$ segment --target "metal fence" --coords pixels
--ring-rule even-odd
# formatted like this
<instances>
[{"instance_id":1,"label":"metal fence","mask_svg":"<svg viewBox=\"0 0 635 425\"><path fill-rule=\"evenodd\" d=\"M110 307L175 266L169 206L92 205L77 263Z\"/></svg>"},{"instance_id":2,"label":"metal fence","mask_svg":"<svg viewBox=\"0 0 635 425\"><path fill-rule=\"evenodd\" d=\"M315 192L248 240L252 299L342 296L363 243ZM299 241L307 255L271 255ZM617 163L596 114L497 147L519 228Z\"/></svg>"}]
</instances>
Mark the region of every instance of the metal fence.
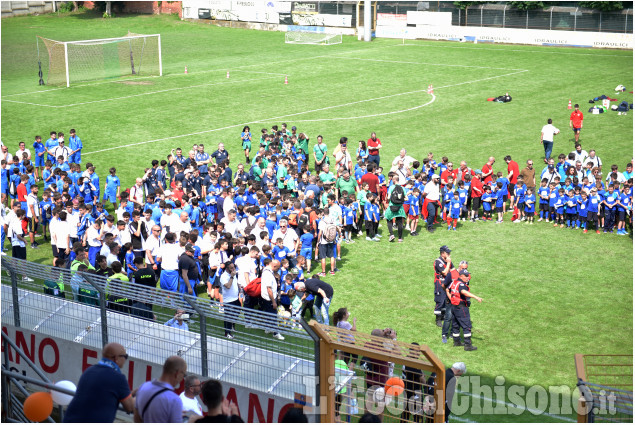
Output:
<instances>
[{"instance_id":1,"label":"metal fence","mask_svg":"<svg viewBox=\"0 0 635 425\"><path fill-rule=\"evenodd\" d=\"M523 11L512 7L507 4L482 4L470 6L459 14L455 24L454 13L453 14L453 24L460 25L483 27L534 29L547 30L582 31L622 33L633 33L633 9L610 12L603 12L591 9L586 9L575 7L565 7L555 6L545 9L538 9Z\"/></svg>"},{"instance_id":2,"label":"metal fence","mask_svg":"<svg viewBox=\"0 0 635 425\"><path fill-rule=\"evenodd\" d=\"M305 377L317 376L316 342L306 330L290 320L257 310L225 305L222 312L205 299L116 280L109 281L105 278L94 274L71 271L2 256L2 323L32 330L101 349L106 343L115 341L123 343L131 356L161 365L171 355L180 355L188 362L188 370L199 375L291 399L299 388L306 389L308 395L313 395L317 388L305 388ZM189 330L179 330L164 324L174 316L176 308L190 314ZM233 323L233 340L225 338L225 321ZM63 291L56 294L49 289L52 282L62 286ZM272 332L279 332L286 338L282 341L272 338Z\"/></svg>"}]
</instances>

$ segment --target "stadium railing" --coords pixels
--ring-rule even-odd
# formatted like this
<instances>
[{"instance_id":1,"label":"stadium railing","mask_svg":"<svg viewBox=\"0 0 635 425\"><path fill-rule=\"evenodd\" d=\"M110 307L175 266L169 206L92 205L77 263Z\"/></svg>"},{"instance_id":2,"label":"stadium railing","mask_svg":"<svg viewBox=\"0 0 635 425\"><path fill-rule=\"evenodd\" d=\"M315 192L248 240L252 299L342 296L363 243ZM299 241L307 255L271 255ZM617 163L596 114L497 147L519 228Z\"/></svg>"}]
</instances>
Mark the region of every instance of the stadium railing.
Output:
<instances>
[{"instance_id":1,"label":"stadium railing","mask_svg":"<svg viewBox=\"0 0 635 425\"><path fill-rule=\"evenodd\" d=\"M116 280L110 281L100 276L57 268L2 256L2 323L36 331L100 349L109 342L123 342L130 356L160 365L171 355L180 355L188 362L188 372L291 399L295 396L293 389L305 385L305 377L316 376L316 342L304 328L293 327L291 322L276 315L256 310L225 305L223 313L205 299ZM188 331L163 325L174 316L176 309L182 309L191 316ZM44 282L62 283L65 297L44 294ZM225 339L224 322L228 317L235 325L234 340ZM263 332L279 332L286 337L282 342ZM129 299L129 306L111 301ZM149 313L140 303L153 305ZM317 390L307 387L310 396Z\"/></svg>"},{"instance_id":2,"label":"stadium railing","mask_svg":"<svg viewBox=\"0 0 635 425\"><path fill-rule=\"evenodd\" d=\"M594 422L633 423L633 355L611 354L599 355L575 354L575 363L578 382L577 386L580 392L580 396L578 408L578 423Z\"/></svg>"}]
</instances>

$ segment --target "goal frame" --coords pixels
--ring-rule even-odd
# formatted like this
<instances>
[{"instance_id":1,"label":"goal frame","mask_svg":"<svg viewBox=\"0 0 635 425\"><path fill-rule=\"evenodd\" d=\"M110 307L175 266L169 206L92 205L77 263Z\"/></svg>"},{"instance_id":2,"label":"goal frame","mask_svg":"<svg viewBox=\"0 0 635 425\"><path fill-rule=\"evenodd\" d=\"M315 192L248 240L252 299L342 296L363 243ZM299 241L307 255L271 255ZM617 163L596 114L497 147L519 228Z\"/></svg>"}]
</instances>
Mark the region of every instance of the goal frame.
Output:
<instances>
[{"instance_id":1,"label":"goal frame","mask_svg":"<svg viewBox=\"0 0 635 425\"><path fill-rule=\"evenodd\" d=\"M121 37L108 38L84 40L62 41L48 39L46 40L54 41L59 44L64 46L65 76L66 82L66 87L70 87L70 74L68 54L68 45L81 45L83 44L122 41L136 39L143 39L151 37L156 37L158 46L158 58L159 76L162 76L162 64L161 41L161 34L144 34L142 35L129 35ZM39 42L38 38L45 39L44 37L36 36L36 40L38 44L38 61L39 59Z\"/></svg>"},{"instance_id":2,"label":"goal frame","mask_svg":"<svg viewBox=\"0 0 635 425\"><path fill-rule=\"evenodd\" d=\"M338 33L321 31L286 31L285 34L285 44L294 44L317 45L327 45L342 44L342 34ZM322 40L317 42L312 40L303 41L301 40L293 40L289 38L293 34L299 35L297 34L315 35L318 39L321 35ZM330 41L327 37L331 37L335 39L335 41Z\"/></svg>"}]
</instances>

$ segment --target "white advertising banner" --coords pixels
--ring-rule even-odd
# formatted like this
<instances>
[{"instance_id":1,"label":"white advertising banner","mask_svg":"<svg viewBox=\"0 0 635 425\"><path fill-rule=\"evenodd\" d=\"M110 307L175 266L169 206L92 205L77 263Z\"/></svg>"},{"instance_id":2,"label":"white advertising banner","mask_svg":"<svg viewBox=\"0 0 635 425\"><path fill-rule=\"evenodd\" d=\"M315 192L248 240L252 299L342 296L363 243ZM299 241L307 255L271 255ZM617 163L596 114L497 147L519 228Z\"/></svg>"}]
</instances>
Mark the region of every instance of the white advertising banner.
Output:
<instances>
[{"instance_id":1,"label":"white advertising banner","mask_svg":"<svg viewBox=\"0 0 635 425\"><path fill-rule=\"evenodd\" d=\"M36 332L8 325L1 327L7 334L26 355L32 361L53 381L69 380L77 384L83 372L89 367L97 363L100 359L100 352L92 347ZM223 383L223 388L225 396L229 401L233 401L238 407L240 416L247 422L271 423L280 421L288 409L294 406L294 401L240 386ZM131 357L126 363L122 371L128 378L128 382L131 389L137 388L146 381L160 377L163 365L144 361ZM9 345L8 354L10 370L17 373L34 378L39 378L33 371L17 354ZM184 390L182 382L175 392L180 393Z\"/></svg>"},{"instance_id":2,"label":"white advertising banner","mask_svg":"<svg viewBox=\"0 0 635 425\"><path fill-rule=\"evenodd\" d=\"M471 27L418 25L414 27L386 26L378 26L376 30L376 37L395 38L424 39L446 40L485 43L499 43L555 46L633 49L633 34L604 33L575 31L558 31Z\"/></svg>"},{"instance_id":3,"label":"white advertising banner","mask_svg":"<svg viewBox=\"0 0 635 425\"><path fill-rule=\"evenodd\" d=\"M445 26L451 26L452 22L452 12L436 12L414 11L407 11L407 24L414 25L422 25Z\"/></svg>"},{"instance_id":4,"label":"white advertising banner","mask_svg":"<svg viewBox=\"0 0 635 425\"><path fill-rule=\"evenodd\" d=\"M377 25L397 26L401 26L405 27L407 24L407 14L397 14L381 13L377 13Z\"/></svg>"},{"instance_id":5,"label":"white advertising banner","mask_svg":"<svg viewBox=\"0 0 635 425\"><path fill-rule=\"evenodd\" d=\"M350 27L352 22L351 15L318 14L308 13L302 13L292 12L292 18L294 25L307 26L345 27Z\"/></svg>"}]
</instances>

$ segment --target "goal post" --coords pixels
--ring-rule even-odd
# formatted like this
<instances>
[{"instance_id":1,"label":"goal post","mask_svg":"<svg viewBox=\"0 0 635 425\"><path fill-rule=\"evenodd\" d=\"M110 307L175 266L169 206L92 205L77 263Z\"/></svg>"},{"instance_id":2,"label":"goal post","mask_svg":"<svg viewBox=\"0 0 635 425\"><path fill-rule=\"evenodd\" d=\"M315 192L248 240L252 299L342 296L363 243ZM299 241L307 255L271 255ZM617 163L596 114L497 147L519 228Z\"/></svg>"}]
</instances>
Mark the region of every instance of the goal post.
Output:
<instances>
[{"instance_id":1,"label":"goal post","mask_svg":"<svg viewBox=\"0 0 635 425\"><path fill-rule=\"evenodd\" d=\"M64 84L68 87L73 83L84 81L108 79L134 75L151 76L162 76L162 71L160 34L143 35L129 32L126 36L122 37L87 40L65 41L58 41L38 36L38 61L42 63L47 71L46 82L50 85ZM40 42L45 48L40 50Z\"/></svg>"},{"instance_id":2,"label":"goal post","mask_svg":"<svg viewBox=\"0 0 635 425\"><path fill-rule=\"evenodd\" d=\"M300 29L289 29L285 34L285 44L319 44L323 45L342 44L342 35L340 34L331 33L324 31L324 27L300 27Z\"/></svg>"}]
</instances>

